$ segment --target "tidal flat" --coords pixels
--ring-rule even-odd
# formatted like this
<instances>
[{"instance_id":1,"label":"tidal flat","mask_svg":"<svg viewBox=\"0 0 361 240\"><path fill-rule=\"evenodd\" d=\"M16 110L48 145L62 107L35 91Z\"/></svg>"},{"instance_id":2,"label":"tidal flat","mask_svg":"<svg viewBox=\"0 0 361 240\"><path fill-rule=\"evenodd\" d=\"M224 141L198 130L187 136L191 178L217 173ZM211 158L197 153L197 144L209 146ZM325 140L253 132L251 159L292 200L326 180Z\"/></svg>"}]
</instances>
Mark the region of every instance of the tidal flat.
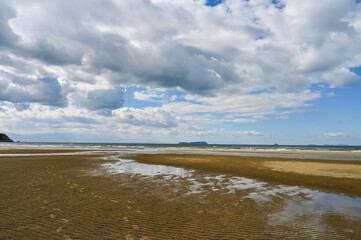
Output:
<instances>
[{"instance_id":1,"label":"tidal flat","mask_svg":"<svg viewBox=\"0 0 361 240\"><path fill-rule=\"evenodd\" d=\"M119 151L99 151L95 152L69 150L0 150L0 239L361 239L361 185L358 173L361 162L349 161L307 160L260 158L231 156L184 154L131 154ZM303 170L311 164L310 171Z\"/></svg>"}]
</instances>

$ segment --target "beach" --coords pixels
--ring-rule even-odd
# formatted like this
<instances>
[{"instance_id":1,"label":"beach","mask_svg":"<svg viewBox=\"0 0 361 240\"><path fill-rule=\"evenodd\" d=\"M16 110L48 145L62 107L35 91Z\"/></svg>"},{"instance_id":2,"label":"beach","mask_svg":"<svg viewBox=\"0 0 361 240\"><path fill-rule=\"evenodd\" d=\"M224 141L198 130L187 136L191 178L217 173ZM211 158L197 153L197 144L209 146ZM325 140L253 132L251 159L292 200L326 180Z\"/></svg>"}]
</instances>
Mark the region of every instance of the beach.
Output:
<instances>
[{"instance_id":1,"label":"beach","mask_svg":"<svg viewBox=\"0 0 361 240\"><path fill-rule=\"evenodd\" d=\"M2 215L0 219L0 239L285 239L359 239L361 235L361 161L274 158L270 157L228 156L185 153L181 154L168 151L152 153L141 153L116 149L26 149L2 148L0 152L0 211Z\"/></svg>"}]
</instances>

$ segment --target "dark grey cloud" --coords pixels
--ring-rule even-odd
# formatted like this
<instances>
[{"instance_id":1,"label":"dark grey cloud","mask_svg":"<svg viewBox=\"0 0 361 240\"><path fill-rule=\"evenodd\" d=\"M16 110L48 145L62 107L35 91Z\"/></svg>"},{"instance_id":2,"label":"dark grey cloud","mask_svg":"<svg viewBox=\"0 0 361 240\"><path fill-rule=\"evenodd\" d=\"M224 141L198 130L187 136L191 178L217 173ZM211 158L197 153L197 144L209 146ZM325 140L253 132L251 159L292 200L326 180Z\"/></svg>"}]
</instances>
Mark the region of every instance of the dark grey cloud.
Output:
<instances>
[{"instance_id":1,"label":"dark grey cloud","mask_svg":"<svg viewBox=\"0 0 361 240\"><path fill-rule=\"evenodd\" d=\"M27 46L20 46L16 51L27 57L38 59L42 61L47 64L54 65L81 64L81 53L77 53L76 49L69 48L65 46L57 46L60 44L55 44L51 43L48 39L40 39L35 45Z\"/></svg>"},{"instance_id":2,"label":"dark grey cloud","mask_svg":"<svg viewBox=\"0 0 361 240\"><path fill-rule=\"evenodd\" d=\"M49 76L41 78L32 78L14 75L7 73L3 71L0 71L0 101L7 101L15 103L37 103L54 106L63 107L67 105L67 99L63 92L62 88L56 76Z\"/></svg>"},{"instance_id":3,"label":"dark grey cloud","mask_svg":"<svg viewBox=\"0 0 361 240\"><path fill-rule=\"evenodd\" d=\"M124 103L124 88L120 87L113 87L115 88L105 89L90 90L85 93L81 94L75 93L76 95L74 98L80 103L82 107L94 111L99 111L99 113L110 114L111 110L117 109L122 107Z\"/></svg>"},{"instance_id":4,"label":"dark grey cloud","mask_svg":"<svg viewBox=\"0 0 361 240\"><path fill-rule=\"evenodd\" d=\"M0 35L0 48L12 48L19 39L19 36L16 35L8 24L9 20L16 17L16 10L9 6L5 3L6 2L0 1L0 30L1 28Z\"/></svg>"},{"instance_id":5,"label":"dark grey cloud","mask_svg":"<svg viewBox=\"0 0 361 240\"><path fill-rule=\"evenodd\" d=\"M122 107L124 103L124 89L119 87L117 87L113 89L98 90L94 90L89 92L88 91L87 98L89 101L88 105L87 103L87 107L91 110L97 110L106 108L107 109L116 109Z\"/></svg>"}]
</instances>

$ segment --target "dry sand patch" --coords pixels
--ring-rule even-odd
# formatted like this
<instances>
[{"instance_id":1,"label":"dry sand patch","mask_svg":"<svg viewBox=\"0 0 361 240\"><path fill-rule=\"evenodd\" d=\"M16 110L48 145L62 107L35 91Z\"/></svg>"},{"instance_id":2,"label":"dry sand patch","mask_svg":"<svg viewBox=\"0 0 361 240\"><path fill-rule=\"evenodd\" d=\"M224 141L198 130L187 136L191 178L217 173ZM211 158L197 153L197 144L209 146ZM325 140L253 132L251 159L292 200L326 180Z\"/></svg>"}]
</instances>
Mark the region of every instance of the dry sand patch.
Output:
<instances>
[{"instance_id":1,"label":"dry sand patch","mask_svg":"<svg viewBox=\"0 0 361 240\"><path fill-rule=\"evenodd\" d=\"M349 164L335 164L329 163L307 162L283 161L266 161L263 165L267 167L277 171L297 173L309 175L325 176L329 177L344 178L350 178L361 179L361 165Z\"/></svg>"}]
</instances>

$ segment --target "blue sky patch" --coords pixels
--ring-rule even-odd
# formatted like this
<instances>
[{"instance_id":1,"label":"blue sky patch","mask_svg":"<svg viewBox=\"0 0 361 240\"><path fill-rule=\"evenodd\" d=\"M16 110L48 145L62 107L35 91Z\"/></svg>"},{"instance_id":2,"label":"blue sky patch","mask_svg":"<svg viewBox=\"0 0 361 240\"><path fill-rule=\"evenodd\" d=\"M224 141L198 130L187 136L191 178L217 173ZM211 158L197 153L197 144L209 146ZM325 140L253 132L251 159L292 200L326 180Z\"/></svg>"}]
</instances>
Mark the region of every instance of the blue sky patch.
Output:
<instances>
[{"instance_id":1,"label":"blue sky patch","mask_svg":"<svg viewBox=\"0 0 361 240\"><path fill-rule=\"evenodd\" d=\"M284 3L280 0L272 0L272 4L278 9L281 10L285 7L285 3Z\"/></svg>"},{"instance_id":2,"label":"blue sky patch","mask_svg":"<svg viewBox=\"0 0 361 240\"><path fill-rule=\"evenodd\" d=\"M213 7L218 5L222 3L222 0L207 0L206 2L206 6L210 6Z\"/></svg>"}]
</instances>

